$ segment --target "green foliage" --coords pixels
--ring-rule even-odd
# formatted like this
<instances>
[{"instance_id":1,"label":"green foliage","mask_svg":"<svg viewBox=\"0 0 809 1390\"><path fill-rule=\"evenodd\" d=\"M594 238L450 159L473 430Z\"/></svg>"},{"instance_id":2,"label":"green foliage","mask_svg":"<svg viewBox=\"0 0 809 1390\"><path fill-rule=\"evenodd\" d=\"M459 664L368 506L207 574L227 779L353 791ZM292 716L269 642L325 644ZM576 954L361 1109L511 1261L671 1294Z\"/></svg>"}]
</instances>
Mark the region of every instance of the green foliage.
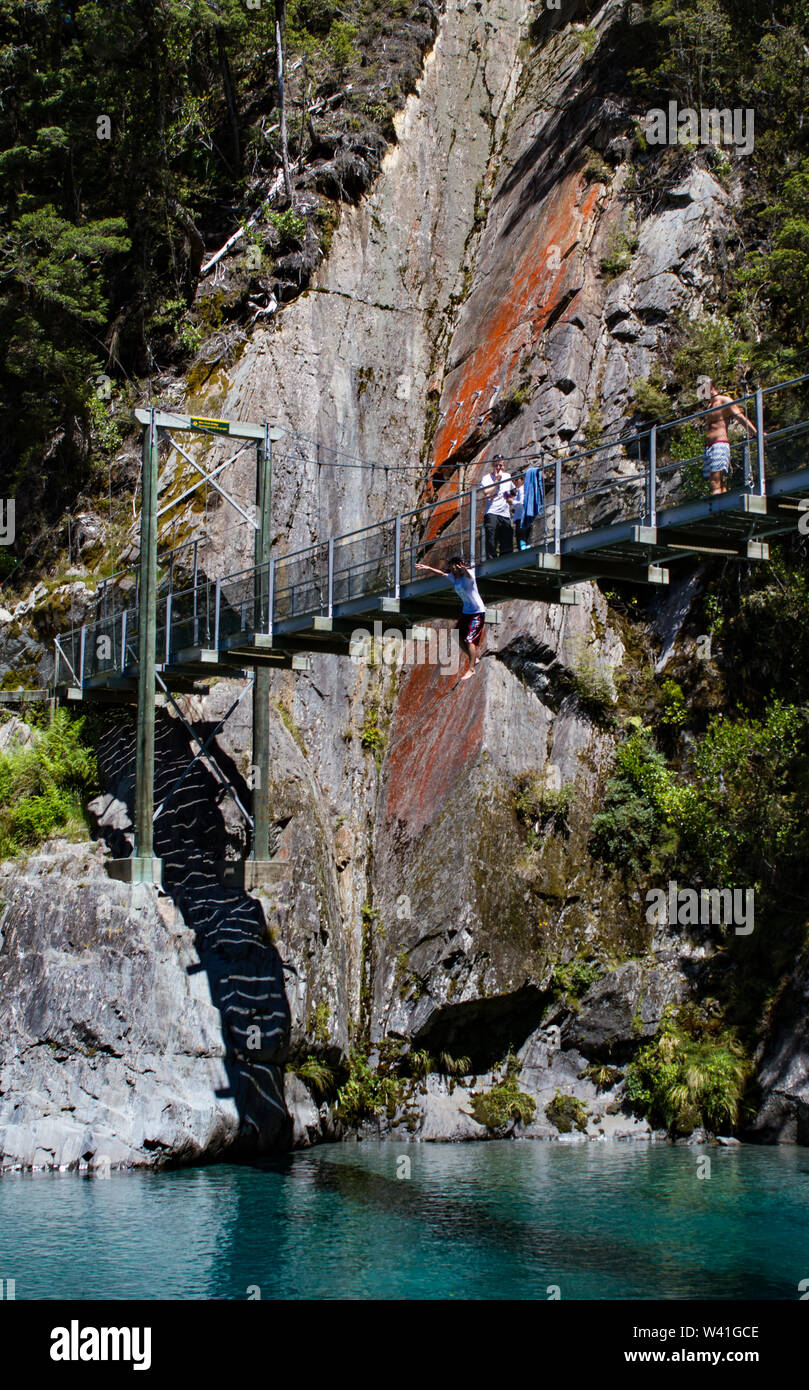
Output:
<instances>
[{"instance_id":1,"label":"green foliage","mask_svg":"<svg viewBox=\"0 0 809 1390\"><path fill-rule=\"evenodd\" d=\"M798 875L809 854L809 711L774 700L762 719L742 718L733 720L715 716L693 753L688 783L677 786L668 798L667 813L692 864L710 874L713 882L755 885L771 881L776 868L782 878Z\"/></svg>"},{"instance_id":2,"label":"green foliage","mask_svg":"<svg viewBox=\"0 0 809 1390\"><path fill-rule=\"evenodd\" d=\"M436 1069L434 1060L426 1050L412 1050L409 1055L407 1061L409 1074L416 1079L424 1080Z\"/></svg>"},{"instance_id":3,"label":"green foliage","mask_svg":"<svg viewBox=\"0 0 809 1390\"><path fill-rule=\"evenodd\" d=\"M687 722L688 712L685 697L681 686L670 677L663 681L661 688L661 694L663 698L663 707L660 717L660 722L669 727L675 729L679 728Z\"/></svg>"},{"instance_id":4,"label":"green foliage","mask_svg":"<svg viewBox=\"0 0 809 1390\"><path fill-rule=\"evenodd\" d=\"M597 1063L589 1063L580 1074L580 1078L590 1080L595 1084L598 1091L610 1090L622 1078L622 1073L619 1068L607 1064Z\"/></svg>"},{"instance_id":5,"label":"green foliage","mask_svg":"<svg viewBox=\"0 0 809 1390\"><path fill-rule=\"evenodd\" d=\"M306 1033L313 1042L325 1047L329 1041L329 1031L330 1009L326 1000L322 1000L309 1012L306 1023Z\"/></svg>"},{"instance_id":6,"label":"green foliage","mask_svg":"<svg viewBox=\"0 0 809 1390\"><path fill-rule=\"evenodd\" d=\"M585 181L609 183L612 179L613 171L611 167L597 151L590 151L583 170Z\"/></svg>"},{"instance_id":7,"label":"green foliage","mask_svg":"<svg viewBox=\"0 0 809 1390\"><path fill-rule=\"evenodd\" d=\"M634 730L617 749L613 771L607 785L603 806L593 819L590 850L598 857L621 866L636 876L651 868L660 854L670 847L671 836L668 832L668 814L675 783L663 757L654 746L650 730L643 727Z\"/></svg>"},{"instance_id":8,"label":"green foliage","mask_svg":"<svg viewBox=\"0 0 809 1390\"><path fill-rule=\"evenodd\" d=\"M328 1094L334 1084L334 1073L332 1068L320 1059L310 1055L294 1065L291 1069L293 1073L316 1093L322 1096Z\"/></svg>"},{"instance_id":9,"label":"green foliage","mask_svg":"<svg viewBox=\"0 0 809 1390\"><path fill-rule=\"evenodd\" d=\"M467 1075L471 1070L471 1059L465 1055L455 1056L443 1050L438 1054L436 1069L442 1075L453 1077Z\"/></svg>"},{"instance_id":10,"label":"green foliage","mask_svg":"<svg viewBox=\"0 0 809 1390\"><path fill-rule=\"evenodd\" d=\"M615 702L615 694L609 668L602 664L594 654L588 650L583 650L578 656L570 674L570 683L581 708L596 721L610 723L612 719L612 708Z\"/></svg>"},{"instance_id":11,"label":"green foliage","mask_svg":"<svg viewBox=\"0 0 809 1390\"><path fill-rule=\"evenodd\" d=\"M677 1011L667 1009L655 1039L640 1050L626 1072L627 1100L655 1126L686 1134L701 1126L715 1132L736 1124L745 1085L751 1070L749 1061L733 1030L724 1028L719 1020L708 1017L696 1008L687 1006Z\"/></svg>"},{"instance_id":12,"label":"green foliage","mask_svg":"<svg viewBox=\"0 0 809 1390\"><path fill-rule=\"evenodd\" d=\"M189 321L183 324L178 334L178 343L185 352L196 353L202 345L204 338L202 327L198 324Z\"/></svg>"},{"instance_id":13,"label":"green foliage","mask_svg":"<svg viewBox=\"0 0 809 1390\"><path fill-rule=\"evenodd\" d=\"M598 31L590 26L580 31L577 31L577 38L582 47L583 53L585 60L589 59L598 43Z\"/></svg>"},{"instance_id":14,"label":"green foliage","mask_svg":"<svg viewBox=\"0 0 809 1390\"><path fill-rule=\"evenodd\" d=\"M695 389L698 376L709 375L719 388L735 397L739 392L741 378L751 358L752 350L751 344L740 337L734 324L725 314L703 315L697 319L681 318L677 324L678 346L673 355L673 364L677 379L685 391L680 398L686 409L703 410L706 403L698 399Z\"/></svg>"},{"instance_id":15,"label":"green foliage","mask_svg":"<svg viewBox=\"0 0 809 1390\"><path fill-rule=\"evenodd\" d=\"M583 432L585 445L588 450L595 450L601 445L603 437L603 422L601 413L596 402L592 402L591 406Z\"/></svg>"},{"instance_id":16,"label":"green foliage","mask_svg":"<svg viewBox=\"0 0 809 1390\"><path fill-rule=\"evenodd\" d=\"M613 278L625 271L630 266L639 243L639 237L631 221L627 227L616 227L611 230L605 255L601 258L600 265L602 273L608 278Z\"/></svg>"},{"instance_id":17,"label":"green foliage","mask_svg":"<svg viewBox=\"0 0 809 1390\"><path fill-rule=\"evenodd\" d=\"M378 701L373 701L366 713L360 731L360 741L363 749L373 753L377 766L381 766L387 739L387 733L379 722L380 706Z\"/></svg>"},{"instance_id":18,"label":"green foliage","mask_svg":"<svg viewBox=\"0 0 809 1390\"><path fill-rule=\"evenodd\" d=\"M766 295L774 318L798 348L809 342L805 308L809 294L809 159L804 159L796 171L784 180L778 197L759 216L771 229L768 245L751 255L739 278L742 287L756 295Z\"/></svg>"},{"instance_id":19,"label":"green foliage","mask_svg":"<svg viewBox=\"0 0 809 1390\"><path fill-rule=\"evenodd\" d=\"M574 802L575 783L565 783L559 788L551 787L535 774L523 774L515 780L515 810L519 819L528 830L531 843L540 842L548 828L560 831L569 830L568 818Z\"/></svg>"},{"instance_id":20,"label":"green foliage","mask_svg":"<svg viewBox=\"0 0 809 1390\"><path fill-rule=\"evenodd\" d=\"M49 727L35 730L32 744L0 753L0 859L33 849L58 831L82 819L83 800L95 783L96 769L94 754L82 741L83 720L73 720L66 710L57 710Z\"/></svg>"},{"instance_id":21,"label":"green foliage","mask_svg":"<svg viewBox=\"0 0 809 1390\"><path fill-rule=\"evenodd\" d=\"M565 995L570 1002L576 1002L586 994L589 989L603 974L603 970L599 962L576 956L565 965L558 965L554 967L552 979L554 994L558 996Z\"/></svg>"},{"instance_id":22,"label":"green foliage","mask_svg":"<svg viewBox=\"0 0 809 1390\"><path fill-rule=\"evenodd\" d=\"M574 1128L581 1132L586 1132L587 1127L588 1113L585 1103L579 1099L561 1092L557 1090L553 1099L545 1108L545 1115L560 1133L570 1133Z\"/></svg>"},{"instance_id":23,"label":"green foliage","mask_svg":"<svg viewBox=\"0 0 809 1390\"><path fill-rule=\"evenodd\" d=\"M269 220L278 232L282 244L288 244L301 241L306 231L306 220L291 208L282 211L269 214Z\"/></svg>"},{"instance_id":24,"label":"green foliage","mask_svg":"<svg viewBox=\"0 0 809 1390\"><path fill-rule=\"evenodd\" d=\"M506 1076L487 1091L473 1093L471 1097L472 1114L476 1121L492 1132L496 1133L515 1123L530 1124L534 1117L537 1103L528 1095L519 1089L517 1078L513 1070L507 1069Z\"/></svg>"},{"instance_id":25,"label":"green foliage","mask_svg":"<svg viewBox=\"0 0 809 1390\"><path fill-rule=\"evenodd\" d=\"M119 382L161 372L201 346L199 322L182 322L194 299L203 258L255 210L255 189L267 186L281 159L275 64L275 4L229 0L0 0L0 432L0 468L6 493L18 499L16 555L35 555L37 541L92 478L95 452L103 451L91 381L102 369ZM287 0L286 122L295 178L304 177L308 143L324 135L337 146L353 129L359 132L356 176L346 194L354 197L381 157L380 132L368 110L369 98L384 93L382 124L391 135L391 116L418 73L418 57L432 26L427 16L381 0ZM300 241L305 229L297 212L275 214L285 245ZM248 313L236 282L223 291L235 313ZM315 257L291 271L302 288ZM406 18L403 35L389 42L397 14ZM331 232L329 216L322 225L324 243Z\"/></svg>"},{"instance_id":26,"label":"green foliage","mask_svg":"<svg viewBox=\"0 0 809 1390\"><path fill-rule=\"evenodd\" d=\"M356 25L340 20L336 20L332 23L329 33L326 46L328 56L339 77L343 78L350 67L359 60L359 52L355 44L358 32Z\"/></svg>"},{"instance_id":27,"label":"green foliage","mask_svg":"<svg viewBox=\"0 0 809 1390\"><path fill-rule=\"evenodd\" d=\"M393 1115L402 1098L402 1083L399 1078L372 1070L366 1057L352 1049L349 1058L349 1076L338 1092L335 1105L335 1115L349 1126L356 1127L364 1120L386 1111L389 1117Z\"/></svg>"},{"instance_id":28,"label":"green foliage","mask_svg":"<svg viewBox=\"0 0 809 1390\"><path fill-rule=\"evenodd\" d=\"M645 419L656 420L663 420L669 418L672 412L671 402L663 389L661 373L652 371L647 379L638 378L632 384L633 397L637 413Z\"/></svg>"}]
</instances>

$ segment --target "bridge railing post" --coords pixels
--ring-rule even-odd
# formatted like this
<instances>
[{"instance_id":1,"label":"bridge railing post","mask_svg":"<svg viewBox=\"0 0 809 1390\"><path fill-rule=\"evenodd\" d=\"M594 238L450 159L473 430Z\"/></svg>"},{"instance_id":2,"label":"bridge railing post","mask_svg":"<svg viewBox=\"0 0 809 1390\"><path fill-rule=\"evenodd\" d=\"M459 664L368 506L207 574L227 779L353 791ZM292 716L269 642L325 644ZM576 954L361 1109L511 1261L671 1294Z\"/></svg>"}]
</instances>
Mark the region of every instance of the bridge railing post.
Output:
<instances>
[{"instance_id":1,"label":"bridge railing post","mask_svg":"<svg viewBox=\"0 0 809 1390\"><path fill-rule=\"evenodd\" d=\"M198 590L198 541L195 539L193 543L193 646L199 646L199 613Z\"/></svg>"},{"instance_id":2,"label":"bridge railing post","mask_svg":"<svg viewBox=\"0 0 809 1390\"><path fill-rule=\"evenodd\" d=\"M127 621L127 609L123 608L121 618L121 649L120 670L122 674L126 664Z\"/></svg>"},{"instance_id":3,"label":"bridge railing post","mask_svg":"<svg viewBox=\"0 0 809 1390\"><path fill-rule=\"evenodd\" d=\"M763 394L761 388L757 388L755 396L756 440L757 470L757 490L759 495L763 496L766 490L763 417Z\"/></svg>"},{"instance_id":4,"label":"bridge railing post","mask_svg":"<svg viewBox=\"0 0 809 1390\"><path fill-rule=\"evenodd\" d=\"M218 650L219 645L220 623L221 595L221 578L217 578L215 588L214 636L214 649Z\"/></svg>"},{"instance_id":5,"label":"bridge railing post","mask_svg":"<svg viewBox=\"0 0 809 1390\"><path fill-rule=\"evenodd\" d=\"M85 676L84 678L85 668L86 638L86 625L82 625L80 636L79 676L79 684L81 689L84 690Z\"/></svg>"},{"instance_id":6,"label":"bridge railing post","mask_svg":"<svg viewBox=\"0 0 809 1390\"><path fill-rule=\"evenodd\" d=\"M334 539L332 536L328 542L328 567L327 590L327 615L330 619L333 615L334 566Z\"/></svg>"},{"instance_id":7,"label":"bridge railing post","mask_svg":"<svg viewBox=\"0 0 809 1390\"><path fill-rule=\"evenodd\" d=\"M476 563L477 501L477 489L474 485L470 492L470 528L469 543L470 565L474 567Z\"/></svg>"},{"instance_id":8,"label":"bridge railing post","mask_svg":"<svg viewBox=\"0 0 809 1390\"><path fill-rule=\"evenodd\" d=\"M553 524L554 533L553 546L553 554L561 554L562 510L561 494L562 480L562 468L561 457L557 455L554 465L554 501Z\"/></svg>"},{"instance_id":9,"label":"bridge railing post","mask_svg":"<svg viewBox=\"0 0 809 1390\"><path fill-rule=\"evenodd\" d=\"M274 557L270 559L268 568L269 572L268 579L268 600L267 631L272 638L273 630L273 615L274 601L275 579L275 569L276 561Z\"/></svg>"},{"instance_id":10,"label":"bridge railing post","mask_svg":"<svg viewBox=\"0 0 809 1390\"><path fill-rule=\"evenodd\" d=\"M165 643L164 651L166 664L169 664L170 653L171 631L172 605L172 593L170 589L166 599L166 615L165 620L166 624Z\"/></svg>"},{"instance_id":11,"label":"bridge railing post","mask_svg":"<svg viewBox=\"0 0 809 1390\"><path fill-rule=\"evenodd\" d=\"M394 599L400 599L401 581L401 515L397 515L395 519L394 528Z\"/></svg>"},{"instance_id":12,"label":"bridge railing post","mask_svg":"<svg viewBox=\"0 0 809 1390\"><path fill-rule=\"evenodd\" d=\"M657 424L651 426L649 460L647 476L647 524L651 527L656 527L656 501L657 479Z\"/></svg>"}]
</instances>

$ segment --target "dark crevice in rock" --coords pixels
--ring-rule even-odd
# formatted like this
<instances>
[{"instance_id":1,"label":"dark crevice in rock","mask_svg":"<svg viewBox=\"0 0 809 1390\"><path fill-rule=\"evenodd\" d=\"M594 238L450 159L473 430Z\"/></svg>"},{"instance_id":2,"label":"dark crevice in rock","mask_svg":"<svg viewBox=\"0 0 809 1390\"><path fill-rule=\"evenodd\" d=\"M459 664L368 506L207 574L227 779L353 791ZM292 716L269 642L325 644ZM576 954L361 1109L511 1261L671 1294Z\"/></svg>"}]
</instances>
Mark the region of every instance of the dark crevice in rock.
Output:
<instances>
[{"instance_id":1,"label":"dark crevice in rock","mask_svg":"<svg viewBox=\"0 0 809 1390\"><path fill-rule=\"evenodd\" d=\"M510 1050L517 1050L537 1028L550 997L534 985L527 984L517 991L488 998L480 998L456 1004L447 1004L435 1010L426 1025L413 1036L412 1043L414 1050L424 1049L434 1057L443 1052L455 1057L469 1057L472 1072L482 1073L490 1070L501 1062Z\"/></svg>"}]
</instances>

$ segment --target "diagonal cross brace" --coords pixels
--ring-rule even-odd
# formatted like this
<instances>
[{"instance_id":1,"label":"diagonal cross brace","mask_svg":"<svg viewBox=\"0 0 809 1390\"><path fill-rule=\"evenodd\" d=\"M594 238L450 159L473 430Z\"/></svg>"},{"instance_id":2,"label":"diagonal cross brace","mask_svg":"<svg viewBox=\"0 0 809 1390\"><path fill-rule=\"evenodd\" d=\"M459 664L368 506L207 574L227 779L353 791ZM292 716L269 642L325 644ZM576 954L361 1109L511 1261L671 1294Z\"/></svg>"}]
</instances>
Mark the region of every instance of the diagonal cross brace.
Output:
<instances>
[{"instance_id":1,"label":"diagonal cross brace","mask_svg":"<svg viewBox=\"0 0 809 1390\"><path fill-rule=\"evenodd\" d=\"M183 714L160 674L156 672L156 677L193 742L198 745L198 751L187 767L163 799L154 814L153 821L162 813L167 802L177 790L197 760L204 758L217 779L230 793L248 825L253 829L253 819L242 803L233 785L216 762L210 747L217 735L253 684L252 679L247 683L241 693L203 744L193 727Z\"/></svg>"},{"instance_id":2,"label":"diagonal cross brace","mask_svg":"<svg viewBox=\"0 0 809 1390\"><path fill-rule=\"evenodd\" d=\"M158 517L163 515L198 490L205 478L188 488L177 497L173 499L158 511ZM239 457L248 445L244 443L233 455L214 468L209 476L211 480L216 477Z\"/></svg>"},{"instance_id":3,"label":"diagonal cross brace","mask_svg":"<svg viewBox=\"0 0 809 1390\"><path fill-rule=\"evenodd\" d=\"M215 476L238 457L242 450L210 474L206 472L198 462L166 431L167 437L173 448L183 456L201 476L202 480L208 482L223 499L233 506L235 510L258 531L258 525L256 519L245 510L215 481ZM158 517L181 501L181 497L174 499L158 512ZM182 495L183 498L200 487L202 483L198 483Z\"/></svg>"}]
</instances>

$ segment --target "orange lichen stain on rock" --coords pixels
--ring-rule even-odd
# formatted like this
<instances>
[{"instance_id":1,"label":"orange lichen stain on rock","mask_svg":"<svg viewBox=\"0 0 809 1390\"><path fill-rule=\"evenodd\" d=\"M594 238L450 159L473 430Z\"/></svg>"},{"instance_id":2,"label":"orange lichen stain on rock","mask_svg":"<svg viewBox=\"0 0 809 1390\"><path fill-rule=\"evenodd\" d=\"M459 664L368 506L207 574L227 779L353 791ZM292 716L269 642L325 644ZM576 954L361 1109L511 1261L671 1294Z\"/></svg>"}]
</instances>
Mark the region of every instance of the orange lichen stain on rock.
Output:
<instances>
[{"instance_id":1,"label":"orange lichen stain on rock","mask_svg":"<svg viewBox=\"0 0 809 1390\"><path fill-rule=\"evenodd\" d=\"M470 680L459 683L460 676L466 668L466 658L462 655L460 673L453 675L443 673L437 664L418 665L409 669L403 677L390 734L386 763L387 773L383 811L386 828L390 829L398 823L408 838L413 838L439 815L451 793L465 772L479 757L483 742L486 700L484 672L480 671Z\"/></svg>"},{"instance_id":2,"label":"orange lichen stain on rock","mask_svg":"<svg viewBox=\"0 0 809 1390\"><path fill-rule=\"evenodd\" d=\"M568 256L580 237L583 225L592 217L599 197L598 185L588 185L583 189L582 175L573 173L559 185L538 226L528 232L522 249L517 256L507 291L493 312L481 318L482 338L453 380L452 393L446 404L443 422L437 431L434 449L434 469L440 466L474 430L480 419L509 389L521 358L532 350L553 313L564 300L569 276Z\"/></svg>"}]
</instances>

